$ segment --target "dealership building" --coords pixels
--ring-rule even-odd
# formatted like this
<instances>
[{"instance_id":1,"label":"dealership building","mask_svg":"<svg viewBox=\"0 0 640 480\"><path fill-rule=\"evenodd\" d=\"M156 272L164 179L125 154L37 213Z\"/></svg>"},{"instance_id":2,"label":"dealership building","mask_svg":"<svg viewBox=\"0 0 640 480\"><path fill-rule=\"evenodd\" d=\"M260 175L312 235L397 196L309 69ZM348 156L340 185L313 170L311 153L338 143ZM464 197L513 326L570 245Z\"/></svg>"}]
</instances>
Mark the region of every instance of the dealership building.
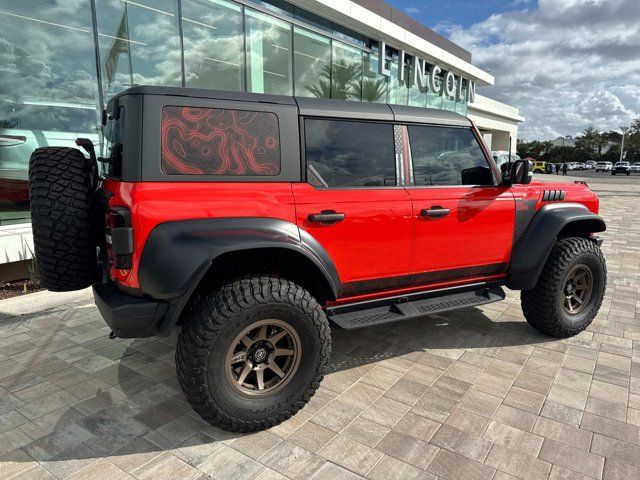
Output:
<instances>
[{"instance_id":1,"label":"dealership building","mask_svg":"<svg viewBox=\"0 0 640 480\"><path fill-rule=\"evenodd\" d=\"M97 144L102 140L99 125L103 106L111 96L133 85L164 85L388 103L449 110L465 115L475 122L491 150L506 150L511 138L515 149L518 124L524 120L517 109L479 94L495 83L492 75L473 65L472 54L381 0L20 0L0 0L0 281L5 281L24 268L33 251L26 184L29 155L38 146L71 146L76 137L89 137Z\"/></svg>"}]
</instances>

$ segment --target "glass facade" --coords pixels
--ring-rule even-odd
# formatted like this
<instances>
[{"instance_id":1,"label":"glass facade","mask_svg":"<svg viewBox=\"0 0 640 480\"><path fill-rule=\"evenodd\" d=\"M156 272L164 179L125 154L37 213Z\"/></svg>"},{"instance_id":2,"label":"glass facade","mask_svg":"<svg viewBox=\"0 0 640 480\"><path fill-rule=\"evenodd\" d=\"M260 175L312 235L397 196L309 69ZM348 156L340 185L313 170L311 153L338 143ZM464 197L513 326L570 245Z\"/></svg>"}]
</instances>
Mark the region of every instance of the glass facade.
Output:
<instances>
[{"instance_id":1,"label":"glass facade","mask_svg":"<svg viewBox=\"0 0 640 480\"><path fill-rule=\"evenodd\" d=\"M466 114L466 81L459 90L463 95L446 98L412 84L412 73L408 63L399 66L398 52L387 47L385 65L391 72L390 78L379 73L378 44L357 33L281 0L254 0L245 5L229 0L14 0L0 0L0 188L0 225L28 221L27 169L30 155L35 148L43 146L72 146L76 136L88 137L99 145L99 121L102 105L113 95L133 85L168 85L288 95L295 95L442 108ZM404 79L400 81L399 69L404 69Z\"/></svg>"}]
</instances>

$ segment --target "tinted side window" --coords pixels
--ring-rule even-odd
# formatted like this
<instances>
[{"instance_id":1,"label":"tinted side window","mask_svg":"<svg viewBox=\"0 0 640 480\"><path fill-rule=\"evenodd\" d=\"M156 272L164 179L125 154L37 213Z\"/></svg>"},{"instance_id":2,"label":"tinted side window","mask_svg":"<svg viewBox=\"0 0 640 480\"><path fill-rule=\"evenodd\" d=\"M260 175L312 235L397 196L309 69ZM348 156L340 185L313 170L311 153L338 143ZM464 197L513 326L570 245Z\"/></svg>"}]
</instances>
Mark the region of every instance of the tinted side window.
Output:
<instances>
[{"instance_id":1,"label":"tinted side window","mask_svg":"<svg viewBox=\"0 0 640 480\"><path fill-rule=\"evenodd\" d=\"M416 185L432 185L436 186L457 185L490 185L494 183L490 167L471 129L431 126L408 126L414 173L414 180Z\"/></svg>"},{"instance_id":2,"label":"tinted side window","mask_svg":"<svg viewBox=\"0 0 640 480\"><path fill-rule=\"evenodd\" d=\"M392 124L316 119L305 119L305 141L308 182L318 188L339 187L379 187L396 185L394 140Z\"/></svg>"},{"instance_id":3,"label":"tinted side window","mask_svg":"<svg viewBox=\"0 0 640 480\"><path fill-rule=\"evenodd\" d=\"M174 175L198 175L271 176L278 175L280 171L280 153L278 119L274 113L224 109L165 106L162 112L162 139L161 162L163 173Z\"/></svg>"}]
</instances>

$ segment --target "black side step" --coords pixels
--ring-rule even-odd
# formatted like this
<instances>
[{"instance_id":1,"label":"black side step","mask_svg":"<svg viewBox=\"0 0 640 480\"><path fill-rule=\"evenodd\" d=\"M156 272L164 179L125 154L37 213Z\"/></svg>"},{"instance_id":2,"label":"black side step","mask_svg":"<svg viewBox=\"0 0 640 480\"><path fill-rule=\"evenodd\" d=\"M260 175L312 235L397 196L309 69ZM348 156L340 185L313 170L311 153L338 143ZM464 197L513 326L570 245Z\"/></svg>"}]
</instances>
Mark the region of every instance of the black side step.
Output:
<instances>
[{"instance_id":1,"label":"black side step","mask_svg":"<svg viewBox=\"0 0 640 480\"><path fill-rule=\"evenodd\" d=\"M501 287L492 287L467 292L446 294L441 296L377 307L331 315L328 318L340 327L346 329L356 329L416 318L430 314L440 313L461 308L481 305L498 301L505 300L505 293Z\"/></svg>"}]
</instances>

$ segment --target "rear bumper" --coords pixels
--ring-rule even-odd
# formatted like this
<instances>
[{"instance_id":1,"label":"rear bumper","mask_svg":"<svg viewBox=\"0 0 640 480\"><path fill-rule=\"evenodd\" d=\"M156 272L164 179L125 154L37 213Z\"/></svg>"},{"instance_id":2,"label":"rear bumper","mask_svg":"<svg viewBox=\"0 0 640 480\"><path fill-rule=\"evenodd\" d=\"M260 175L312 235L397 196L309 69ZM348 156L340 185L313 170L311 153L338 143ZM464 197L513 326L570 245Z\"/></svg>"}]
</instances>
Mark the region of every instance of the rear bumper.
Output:
<instances>
[{"instance_id":1,"label":"rear bumper","mask_svg":"<svg viewBox=\"0 0 640 480\"><path fill-rule=\"evenodd\" d=\"M169 308L169 303L151 299L135 297L124 293L119 290L111 283L102 283L93 285L94 298L99 311L105 321L116 335L121 338L130 338L147 337L155 335Z\"/></svg>"}]
</instances>

